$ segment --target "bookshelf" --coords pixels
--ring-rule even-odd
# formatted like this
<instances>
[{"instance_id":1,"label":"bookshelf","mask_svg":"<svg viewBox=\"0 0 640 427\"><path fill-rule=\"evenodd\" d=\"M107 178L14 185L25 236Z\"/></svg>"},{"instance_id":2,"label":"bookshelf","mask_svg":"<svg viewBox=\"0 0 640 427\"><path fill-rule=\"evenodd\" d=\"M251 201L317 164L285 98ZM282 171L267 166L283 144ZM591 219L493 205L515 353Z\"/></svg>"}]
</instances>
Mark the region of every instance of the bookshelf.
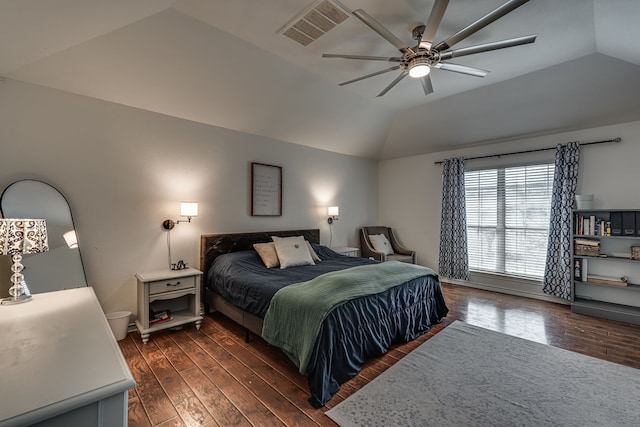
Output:
<instances>
[{"instance_id":1,"label":"bookshelf","mask_svg":"<svg viewBox=\"0 0 640 427\"><path fill-rule=\"evenodd\" d=\"M574 210L572 217L572 264L574 268L574 278L572 286L572 312L606 318L629 323L640 324L640 260L636 259L640 250L640 220L636 225L636 218L640 218L640 210ZM631 249L638 246L637 250Z\"/></svg>"}]
</instances>

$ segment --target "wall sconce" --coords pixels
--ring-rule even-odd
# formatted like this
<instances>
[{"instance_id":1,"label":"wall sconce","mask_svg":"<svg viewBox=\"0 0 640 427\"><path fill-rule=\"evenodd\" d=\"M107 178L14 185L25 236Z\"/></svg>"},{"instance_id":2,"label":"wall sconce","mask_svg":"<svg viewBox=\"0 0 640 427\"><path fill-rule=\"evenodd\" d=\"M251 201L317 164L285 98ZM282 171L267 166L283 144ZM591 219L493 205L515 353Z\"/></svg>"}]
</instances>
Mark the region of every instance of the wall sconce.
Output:
<instances>
[{"instance_id":1,"label":"wall sconce","mask_svg":"<svg viewBox=\"0 0 640 427\"><path fill-rule=\"evenodd\" d=\"M73 249L78 248L78 244L77 237L75 230L71 230L65 233L64 232L63 237L67 245L70 249Z\"/></svg>"},{"instance_id":2,"label":"wall sconce","mask_svg":"<svg viewBox=\"0 0 640 427\"><path fill-rule=\"evenodd\" d=\"M0 255L11 255L13 263L11 269L12 273L11 280L13 285L9 290L10 297L1 300L1 304L3 305L27 302L32 299L30 292L24 279L24 275L21 272L24 267L21 263L22 259L22 254L32 254L44 252L49 250L46 223L45 219L0 219Z\"/></svg>"},{"instance_id":3,"label":"wall sconce","mask_svg":"<svg viewBox=\"0 0 640 427\"><path fill-rule=\"evenodd\" d=\"M191 222L191 218L198 216L198 202L181 202L181 211L180 216L187 218L187 222ZM181 222L185 222L184 220L176 220L166 219L162 224L163 229L167 231L173 229L175 225Z\"/></svg>"},{"instance_id":4,"label":"wall sconce","mask_svg":"<svg viewBox=\"0 0 640 427\"><path fill-rule=\"evenodd\" d=\"M329 225L330 236L329 247L333 246L332 245L332 226L333 222L338 220L339 212L339 207L337 206L331 206L327 208L327 212L329 216L327 221Z\"/></svg>"},{"instance_id":5,"label":"wall sconce","mask_svg":"<svg viewBox=\"0 0 640 427\"><path fill-rule=\"evenodd\" d=\"M331 224L339 219L339 207L337 206L332 206L327 209L329 217L328 220L328 224Z\"/></svg>"}]
</instances>

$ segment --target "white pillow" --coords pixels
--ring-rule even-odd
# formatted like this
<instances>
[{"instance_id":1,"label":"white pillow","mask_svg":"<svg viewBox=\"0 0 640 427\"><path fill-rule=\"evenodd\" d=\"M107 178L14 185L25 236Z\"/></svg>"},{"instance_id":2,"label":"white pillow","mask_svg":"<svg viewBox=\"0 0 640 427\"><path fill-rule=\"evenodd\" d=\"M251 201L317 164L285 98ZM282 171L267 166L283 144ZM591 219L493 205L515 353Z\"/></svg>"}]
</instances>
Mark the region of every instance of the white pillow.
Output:
<instances>
[{"instance_id":1,"label":"white pillow","mask_svg":"<svg viewBox=\"0 0 640 427\"><path fill-rule=\"evenodd\" d=\"M321 261L321 260L314 250L310 242L305 240L309 250L311 256L314 262L316 262Z\"/></svg>"},{"instance_id":2,"label":"white pillow","mask_svg":"<svg viewBox=\"0 0 640 427\"><path fill-rule=\"evenodd\" d=\"M381 252L386 255L390 255L394 254L393 248L388 240L384 234L380 234L376 235L368 235L369 239L374 248L377 252Z\"/></svg>"},{"instance_id":3,"label":"white pillow","mask_svg":"<svg viewBox=\"0 0 640 427\"><path fill-rule=\"evenodd\" d=\"M280 262L280 268L284 269L289 267L307 265L315 265L306 242L303 236L290 237L284 238L272 236L278 258Z\"/></svg>"}]
</instances>

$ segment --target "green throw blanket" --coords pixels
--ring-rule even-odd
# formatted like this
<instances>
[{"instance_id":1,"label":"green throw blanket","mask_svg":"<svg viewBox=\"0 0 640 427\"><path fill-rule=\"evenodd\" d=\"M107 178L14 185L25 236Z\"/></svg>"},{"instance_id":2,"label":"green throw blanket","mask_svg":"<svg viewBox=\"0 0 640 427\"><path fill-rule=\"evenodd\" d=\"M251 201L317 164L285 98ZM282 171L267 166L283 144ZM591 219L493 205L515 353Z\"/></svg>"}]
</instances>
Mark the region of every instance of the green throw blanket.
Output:
<instances>
[{"instance_id":1,"label":"green throw blanket","mask_svg":"<svg viewBox=\"0 0 640 427\"><path fill-rule=\"evenodd\" d=\"M282 349L299 369L300 373L305 374L321 324L330 311L335 307L347 301L364 296L376 294L421 276L436 275L434 271L426 267L394 261L354 267L344 270L326 273L308 281L284 287L274 295L264 319L262 337L269 343Z\"/></svg>"}]
</instances>

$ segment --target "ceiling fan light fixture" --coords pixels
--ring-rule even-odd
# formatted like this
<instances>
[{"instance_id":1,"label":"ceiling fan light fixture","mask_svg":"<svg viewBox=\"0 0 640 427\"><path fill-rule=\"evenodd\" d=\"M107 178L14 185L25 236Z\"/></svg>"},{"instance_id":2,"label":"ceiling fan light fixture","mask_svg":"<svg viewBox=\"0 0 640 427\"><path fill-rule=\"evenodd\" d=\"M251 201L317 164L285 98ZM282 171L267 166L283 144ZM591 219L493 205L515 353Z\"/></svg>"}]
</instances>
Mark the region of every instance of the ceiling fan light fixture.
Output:
<instances>
[{"instance_id":1,"label":"ceiling fan light fixture","mask_svg":"<svg viewBox=\"0 0 640 427\"><path fill-rule=\"evenodd\" d=\"M428 65L424 63L418 63L410 67L409 71L409 75L414 78L420 78L426 76L430 73L431 69L432 68Z\"/></svg>"},{"instance_id":2,"label":"ceiling fan light fixture","mask_svg":"<svg viewBox=\"0 0 640 427\"><path fill-rule=\"evenodd\" d=\"M528 2L530 0L503 0L505 3L446 39L434 45L434 40L450 0L433 0L433 6L426 23L415 27L412 31L413 39L418 42L416 46L410 47L380 23L362 9L358 9L352 12L354 16L400 51L400 57L324 54L323 57L365 60L372 60L398 63L392 67L338 84L342 86L400 69L401 73L386 87L377 96L382 97L408 75L420 80L424 93L428 95L433 92L433 86L429 75L432 68L480 77L486 76L489 71L447 62L441 62L454 58L533 43L538 35L532 35L465 47L459 49L451 50L453 46L502 17ZM330 0L316 0L325 2Z\"/></svg>"}]
</instances>

